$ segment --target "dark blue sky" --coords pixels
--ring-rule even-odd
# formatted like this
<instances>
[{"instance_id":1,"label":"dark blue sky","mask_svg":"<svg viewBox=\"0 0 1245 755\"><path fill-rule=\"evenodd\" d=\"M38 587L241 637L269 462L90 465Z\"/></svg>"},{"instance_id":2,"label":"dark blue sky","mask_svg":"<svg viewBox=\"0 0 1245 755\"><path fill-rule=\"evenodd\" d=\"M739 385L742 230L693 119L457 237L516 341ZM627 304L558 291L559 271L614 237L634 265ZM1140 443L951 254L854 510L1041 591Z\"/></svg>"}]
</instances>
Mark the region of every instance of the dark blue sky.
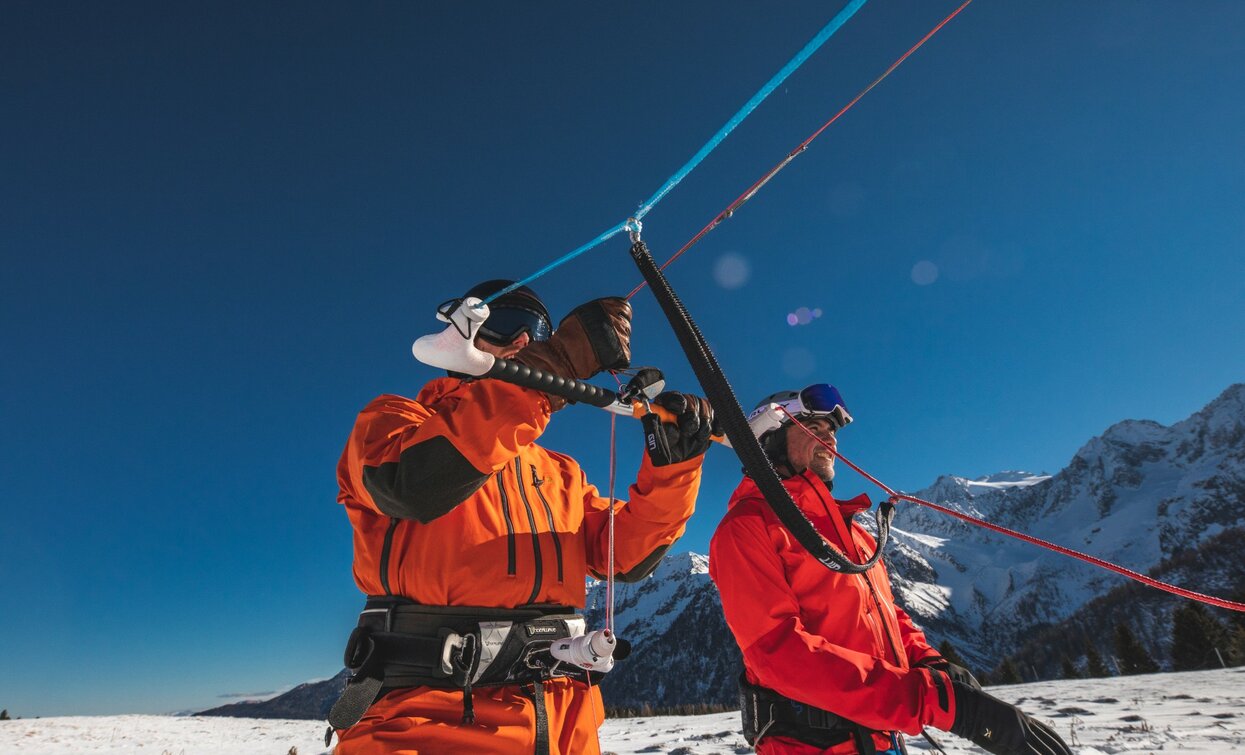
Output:
<instances>
[{"instance_id":1,"label":"dark blue sky","mask_svg":"<svg viewBox=\"0 0 1245 755\"><path fill-rule=\"evenodd\" d=\"M410 358L410 341L435 327L432 307L484 277L523 277L623 219L685 161L836 12L824 3L430 4L398 3L76 3L8 1L0 13L0 348L0 506L0 706L19 716L192 709L334 673L360 601L350 576L350 528L335 501L335 464L356 411L379 392L414 393L434 372ZM943 473L977 476L1004 469L1059 470L1088 437L1121 418L1182 419L1245 374L1245 212L1245 3L1063 0L1055 3L974 3L739 212L668 271L747 404L772 391L824 380L840 385L858 421L840 438L841 450L899 488L918 489ZM951 10L955 1L873 0L645 219L645 239L662 260ZM621 237L534 283L557 316L590 297L627 292L639 281ZM602 412L576 406L558 414L545 442L579 457L598 484L606 484L609 422ZM674 388L694 389L690 371L648 292L636 298L634 361L664 367ZM736 460L715 449L698 511L680 547L703 551L739 474ZM620 480L630 481L638 460L639 426L620 424ZM785 322L799 306L823 311L806 326ZM845 473L841 490L866 489Z\"/></svg>"}]
</instances>

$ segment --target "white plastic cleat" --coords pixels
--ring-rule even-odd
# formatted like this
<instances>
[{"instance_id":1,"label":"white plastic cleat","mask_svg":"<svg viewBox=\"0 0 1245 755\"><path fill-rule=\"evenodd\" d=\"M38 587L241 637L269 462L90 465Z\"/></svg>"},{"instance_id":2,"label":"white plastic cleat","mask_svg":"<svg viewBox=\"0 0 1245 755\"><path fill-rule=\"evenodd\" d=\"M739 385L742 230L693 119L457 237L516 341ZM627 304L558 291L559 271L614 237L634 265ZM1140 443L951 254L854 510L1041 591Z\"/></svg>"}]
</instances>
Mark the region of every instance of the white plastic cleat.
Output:
<instances>
[{"instance_id":1,"label":"white plastic cleat","mask_svg":"<svg viewBox=\"0 0 1245 755\"><path fill-rule=\"evenodd\" d=\"M613 655L618 641L610 630L602 629L577 636L554 641L551 647L551 654L556 659L589 671L602 673L610 671L615 663Z\"/></svg>"},{"instance_id":2,"label":"white plastic cleat","mask_svg":"<svg viewBox=\"0 0 1245 755\"><path fill-rule=\"evenodd\" d=\"M776 403L771 403L763 407L758 407L746 418L754 437L759 438L769 431L780 428L785 417L780 405ZM728 440L724 445L731 447Z\"/></svg>"},{"instance_id":3,"label":"white plastic cleat","mask_svg":"<svg viewBox=\"0 0 1245 755\"><path fill-rule=\"evenodd\" d=\"M449 323L442 332L421 337L412 344L412 353L416 359L429 366L473 376L485 375L493 366L496 357L478 349L473 342L481 324L489 317L489 308L476 297L467 297L455 308L447 312L438 310L437 318L443 322Z\"/></svg>"}]
</instances>

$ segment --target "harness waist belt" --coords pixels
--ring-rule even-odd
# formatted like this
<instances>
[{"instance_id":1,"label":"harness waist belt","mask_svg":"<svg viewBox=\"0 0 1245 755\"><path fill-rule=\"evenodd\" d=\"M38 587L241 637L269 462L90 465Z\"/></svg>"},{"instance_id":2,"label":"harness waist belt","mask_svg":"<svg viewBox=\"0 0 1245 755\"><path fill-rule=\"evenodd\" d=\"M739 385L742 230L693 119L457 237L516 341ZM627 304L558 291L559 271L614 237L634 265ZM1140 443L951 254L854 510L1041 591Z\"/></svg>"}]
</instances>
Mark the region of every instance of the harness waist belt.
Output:
<instances>
[{"instance_id":1,"label":"harness waist belt","mask_svg":"<svg viewBox=\"0 0 1245 755\"><path fill-rule=\"evenodd\" d=\"M855 738L860 755L873 755L877 752L871 730L831 712L786 697L773 690L749 683L743 674L739 678L741 712L744 736L749 745L754 745L763 736L782 736L821 748L829 748Z\"/></svg>"},{"instance_id":2,"label":"harness waist belt","mask_svg":"<svg viewBox=\"0 0 1245 755\"><path fill-rule=\"evenodd\" d=\"M512 609L418 605L402 598L370 597L346 645L345 665L353 674L328 717L333 729L346 729L358 722L377 697L387 690L417 686L464 690L464 722L470 722L474 716L470 696L472 687L541 683L559 675L580 678L587 672L573 666L559 666L549 652L552 641L585 633L585 619L565 606L535 605Z\"/></svg>"}]
</instances>

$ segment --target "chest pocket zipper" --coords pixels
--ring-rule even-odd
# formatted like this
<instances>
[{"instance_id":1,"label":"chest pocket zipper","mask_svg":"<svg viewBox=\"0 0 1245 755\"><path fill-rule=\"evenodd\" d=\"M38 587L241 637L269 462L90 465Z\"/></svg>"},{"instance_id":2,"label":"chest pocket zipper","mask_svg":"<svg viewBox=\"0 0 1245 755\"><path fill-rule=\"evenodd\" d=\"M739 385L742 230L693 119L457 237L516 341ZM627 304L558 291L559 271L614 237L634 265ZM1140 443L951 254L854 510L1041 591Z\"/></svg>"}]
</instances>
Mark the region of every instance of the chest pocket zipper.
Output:
<instances>
[{"instance_id":1,"label":"chest pocket zipper","mask_svg":"<svg viewBox=\"0 0 1245 755\"><path fill-rule=\"evenodd\" d=\"M539 477L535 465L530 465L533 486L545 510L554 545L557 569L557 582L562 584L564 580L563 565L563 554L558 531L556 527L552 509L542 490L545 480Z\"/></svg>"},{"instance_id":2,"label":"chest pocket zipper","mask_svg":"<svg viewBox=\"0 0 1245 755\"><path fill-rule=\"evenodd\" d=\"M874 606L877 610L877 620L881 625L884 634L892 651L895 653L896 661L901 667L905 665L904 658L893 636L887 621L887 615L878 595L876 589L867 574L862 573L858 575L866 584L873 601Z\"/></svg>"},{"instance_id":3,"label":"chest pocket zipper","mask_svg":"<svg viewBox=\"0 0 1245 755\"><path fill-rule=\"evenodd\" d=\"M527 495L522 473L520 460L517 456L514 461L515 470L520 497L523 503L530 528L533 547L534 563L534 584L531 594L526 602L530 604L535 602L539 594L543 576L543 562L535 517Z\"/></svg>"},{"instance_id":4,"label":"chest pocket zipper","mask_svg":"<svg viewBox=\"0 0 1245 755\"><path fill-rule=\"evenodd\" d=\"M395 534L397 528L403 520L395 517L391 519L384 538L379 569L379 574L381 583L386 595L392 595L389 578L389 574L392 546Z\"/></svg>"},{"instance_id":5,"label":"chest pocket zipper","mask_svg":"<svg viewBox=\"0 0 1245 755\"><path fill-rule=\"evenodd\" d=\"M496 480L503 516L505 520L507 535L508 558L507 563L507 576L516 576L516 547L515 534L511 516L508 497L503 482L503 470L496 473Z\"/></svg>"}]
</instances>

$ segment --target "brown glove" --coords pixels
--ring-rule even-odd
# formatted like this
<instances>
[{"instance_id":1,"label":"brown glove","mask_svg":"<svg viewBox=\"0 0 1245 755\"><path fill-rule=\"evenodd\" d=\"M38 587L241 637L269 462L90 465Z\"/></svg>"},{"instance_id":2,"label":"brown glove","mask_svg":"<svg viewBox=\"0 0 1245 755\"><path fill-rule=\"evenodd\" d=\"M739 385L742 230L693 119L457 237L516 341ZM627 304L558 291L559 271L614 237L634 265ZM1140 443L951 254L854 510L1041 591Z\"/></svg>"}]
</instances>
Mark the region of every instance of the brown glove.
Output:
<instances>
[{"instance_id":1,"label":"brown glove","mask_svg":"<svg viewBox=\"0 0 1245 755\"><path fill-rule=\"evenodd\" d=\"M577 307L560 322L558 328L548 340L529 344L513 360L567 378L586 379L604 370L614 370L628 367L630 358L631 308L627 300L617 297L608 297L591 301ZM565 399L549 396L555 410L565 405Z\"/></svg>"}]
</instances>

